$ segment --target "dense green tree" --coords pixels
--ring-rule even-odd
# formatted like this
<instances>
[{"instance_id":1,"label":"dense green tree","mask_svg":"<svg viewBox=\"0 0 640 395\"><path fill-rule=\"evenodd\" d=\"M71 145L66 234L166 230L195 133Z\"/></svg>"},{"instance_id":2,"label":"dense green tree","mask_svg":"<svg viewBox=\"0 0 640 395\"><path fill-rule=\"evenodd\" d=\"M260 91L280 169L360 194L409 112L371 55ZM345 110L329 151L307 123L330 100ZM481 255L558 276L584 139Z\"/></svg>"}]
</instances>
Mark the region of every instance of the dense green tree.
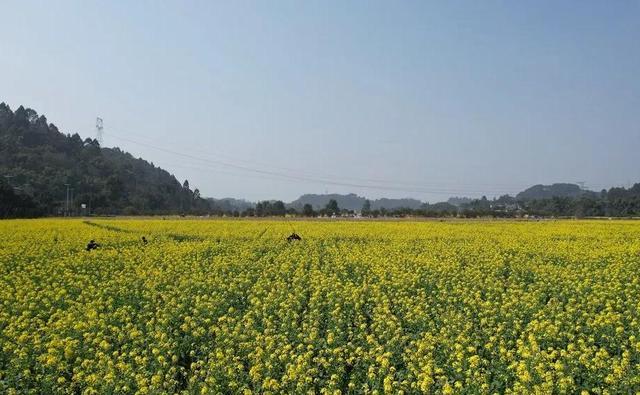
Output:
<instances>
[{"instance_id":1,"label":"dense green tree","mask_svg":"<svg viewBox=\"0 0 640 395\"><path fill-rule=\"evenodd\" d=\"M334 199L330 199L325 208L327 215L339 215L340 211L340 209L336 200Z\"/></svg>"},{"instance_id":2,"label":"dense green tree","mask_svg":"<svg viewBox=\"0 0 640 395\"><path fill-rule=\"evenodd\" d=\"M271 215L276 216L284 216L286 213L284 202L283 202L279 200L272 203Z\"/></svg>"},{"instance_id":3,"label":"dense green tree","mask_svg":"<svg viewBox=\"0 0 640 395\"><path fill-rule=\"evenodd\" d=\"M367 199L363 204L361 211L361 215L365 216L369 216L371 212L371 201Z\"/></svg>"},{"instance_id":4,"label":"dense green tree","mask_svg":"<svg viewBox=\"0 0 640 395\"><path fill-rule=\"evenodd\" d=\"M16 191L4 177L0 177L0 218L23 217L32 217L41 215L41 213L31 198L27 195Z\"/></svg>"},{"instance_id":5,"label":"dense green tree","mask_svg":"<svg viewBox=\"0 0 640 395\"><path fill-rule=\"evenodd\" d=\"M316 215L315 211L313 209L312 205L307 203L303 206L302 213L305 217L315 217Z\"/></svg>"},{"instance_id":6,"label":"dense green tree","mask_svg":"<svg viewBox=\"0 0 640 395\"><path fill-rule=\"evenodd\" d=\"M255 209L255 216L259 217L272 216L284 216L287 211L284 202L277 200L279 201L262 201L257 203Z\"/></svg>"}]
</instances>

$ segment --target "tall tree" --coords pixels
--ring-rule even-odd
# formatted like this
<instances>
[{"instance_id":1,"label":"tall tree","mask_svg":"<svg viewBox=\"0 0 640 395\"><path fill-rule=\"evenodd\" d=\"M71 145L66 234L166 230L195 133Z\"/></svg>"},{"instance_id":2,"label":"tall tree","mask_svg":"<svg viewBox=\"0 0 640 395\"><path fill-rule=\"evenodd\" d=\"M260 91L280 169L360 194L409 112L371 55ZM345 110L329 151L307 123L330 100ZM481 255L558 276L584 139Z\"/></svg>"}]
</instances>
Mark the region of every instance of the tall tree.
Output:
<instances>
[{"instance_id":1,"label":"tall tree","mask_svg":"<svg viewBox=\"0 0 640 395\"><path fill-rule=\"evenodd\" d=\"M371 202L368 198L363 204L361 211L361 215L366 216L370 215L371 211Z\"/></svg>"},{"instance_id":2,"label":"tall tree","mask_svg":"<svg viewBox=\"0 0 640 395\"><path fill-rule=\"evenodd\" d=\"M328 214L331 215L339 215L340 211L337 201L334 199L330 199L325 208Z\"/></svg>"},{"instance_id":3,"label":"tall tree","mask_svg":"<svg viewBox=\"0 0 640 395\"><path fill-rule=\"evenodd\" d=\"M272 203L272 207L271 214L269 215L278 216L284 216L286 213L286 209L284 204L285 203L279 200Z\"/></svg>"},{"instance_id":4,"label":"tall tree","mask_svg":"<svg viewBox=\"0 0 640 395\"><path fill-rule=\"evenodd\" d=\"M307 203L303 207L302 212L305 217L314 217L316 213L315 212L313 209L312 205Z\"/></svg>"}]
</instances>

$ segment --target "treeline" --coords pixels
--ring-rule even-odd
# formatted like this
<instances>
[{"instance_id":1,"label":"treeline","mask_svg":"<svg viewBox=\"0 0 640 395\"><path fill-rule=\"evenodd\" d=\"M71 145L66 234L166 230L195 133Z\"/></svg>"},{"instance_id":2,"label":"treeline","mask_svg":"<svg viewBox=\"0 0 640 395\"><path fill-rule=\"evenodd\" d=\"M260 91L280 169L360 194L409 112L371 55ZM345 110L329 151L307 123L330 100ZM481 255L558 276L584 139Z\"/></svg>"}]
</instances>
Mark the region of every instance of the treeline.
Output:
<instances>
[{"instance_id":1,"label":"treeline","mask_svg":"<svg viewBox=\"0 0 640 395\"><path fill-rule=\"evenodd\" d=\"M345 210L339 208L336 200L331 199L325 207L319 210L314 210L310 204L305 204L301 210L297 210L292 207L288 207L284 202L279 200L271 201L260 201L253 207L248 207L242 210L218 210L217 207L212 207L211 214L216 215L232 216L237 217L256 217L299 216L309 217L330 216L355 215L354 210Z\"/></svg>"},{"instance_id":2,"label":"treeline","mask_svg":"<svg viewBox=\"0 0 640 395\"><path fill-rule=\"evenodd\" d=\"M371 202L366 200L361 210L353 210L341 208L335 199L330 199L328 203L323 207L315 210L311 204L305 204L301 209L297 209L291 206L288 207L283 201L264 201L258 202L255 206L239 210L227 209L229 210L220 210L212 209L210 214L219 216L242 217L277 217L292 216L312 218L317 217L352 217L359 216L375 218L386 217L404 217L413 216L436 217L452 217L457 216L458 211L457 207L447 203L425 204L419 209L403 208L387 209L383 207L376 209L371 209Z\"/></svg>"},{"instance_id":3,"label":"treeline","mask_svg":"<svg viewBox=\"0 0 640 395\"><path fill-rule=\"evenodd\" d=\"M582 196L572 197L554 197L542 199L520 200L508 195L492 199L484 197L457 206L449 203L423 204L419 209L405 208L386 209L382 208L372 210L370 200L365 201L360 211L339 208L336 200L331 199L326 206L315 211L310 204L305 204L302 210L297 210L280 201L265 201L257 203L255 207L239 210L217 211L216 215L243 217L296 216L307 217L343 217L358 216L375 218L384 217L423 217L438 218L451 217L474 218L479 217L512 218L527 216L554 217L640 217L640 182L629 189L617 187L597 193L586 191Z\"/></svg>"},{"instance_id":4,"label":"treeline","mask_svg":"<svg viewBox=\"0 0 640 395\"><path fill-rule=\"evenodd\" d=\"M630 189L618 187L607 190L603 190L599 193L595 194L589 194L574 198L566 197L554 197L550 199L543 199L524 202L523 210L531 215L552 216L597 217L631 217L640 216L640 183L636 183Z\"/></svg>"},{"instance_id":5,"label":"treeline","mask_svg":"<svg viewBox=\"0 0 640 395\"><path fill-rule=\"evenodd\" d=\"M499 198L490 200L485 197L460 206L459 216L466 217L492 216L497 217L517 217L525 215L552 217L629 217L640 216L640 183L637 183L630 188L617 187L599 192L586 191L578 196L554 196L549 198L539 199L520 200L508 195L504 195Z\"/></svg>"}]
</instances>

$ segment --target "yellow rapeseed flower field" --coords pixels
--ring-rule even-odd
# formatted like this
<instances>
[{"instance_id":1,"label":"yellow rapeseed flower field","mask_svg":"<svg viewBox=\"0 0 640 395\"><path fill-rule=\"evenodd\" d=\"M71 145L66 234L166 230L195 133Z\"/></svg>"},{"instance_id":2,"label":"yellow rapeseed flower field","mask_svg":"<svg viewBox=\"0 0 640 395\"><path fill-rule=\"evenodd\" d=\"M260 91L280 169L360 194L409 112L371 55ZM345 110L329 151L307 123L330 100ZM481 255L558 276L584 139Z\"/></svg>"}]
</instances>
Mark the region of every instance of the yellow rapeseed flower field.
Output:
<instances>
[{"instance_id":1,"label":"yellow rapeseed flower field","mask_svg":"<svg viewBox=\"0 0 640 395\"><path fill-rule=\"evenodd\" d=\"M640 221L542 221L360 222L212 220L46 219L0 221L0 393L7 394L259 394L435 393L454 394L624 394L640 392ZM304 239L299 242L285 242L293 227ZM102 245L95 251L84 250L90 238Z\"/></svg>"}]
</instances>

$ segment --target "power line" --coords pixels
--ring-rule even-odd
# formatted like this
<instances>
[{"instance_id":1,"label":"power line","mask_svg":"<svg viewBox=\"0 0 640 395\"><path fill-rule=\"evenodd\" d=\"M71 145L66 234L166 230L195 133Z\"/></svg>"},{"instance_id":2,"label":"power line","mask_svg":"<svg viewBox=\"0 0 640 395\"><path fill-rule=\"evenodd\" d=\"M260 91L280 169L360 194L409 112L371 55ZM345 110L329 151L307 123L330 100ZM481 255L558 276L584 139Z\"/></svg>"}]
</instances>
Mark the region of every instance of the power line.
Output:
<instances>
[{"instance_id":1,"label":"power line","mask_svg":"<svg viewBox=\"0 0 640 395\"><path fill-rule=\"evenodd\" d=\"M156 146L150 143L123 137L110 132L109 134L114 138L204 163L207 171L212 170L211 166L220 166L232 171L223 171L218 168L213 169L220 174L238 175L246 177L251 173L259 175L261 179L265 178L279 180L311 183L316 184L331 185L381 190L386 190L404 192L448 195L465 194L485 194L489 195L508 194L514 194L531 186L530 184L512 185L501 188L499 184L466 184L469 188L453 188L446 186L446 182L431 182L440 186L426 186L422 183L391 180L372 179L330 175L320 175L308 172L302 172L298 169L291 169L243 159L234 158L228 155L215 153L219 156L224 156L240 162L259 164L263 166L275 168L283 171L266 170L218 159L206 158ZM191 151L199 151L209 156L210 153L193 147ZM596 184L590 184L596 188L607 188L607 186ZM581 189L586 187L583 182L579 182ZM177 167L185 167L184 164Z\"/></svg>"},{"instance_id":2,"label":"power line","mask_svg":"<svg viewBox=\"0 0 640 395\"><path fill-rule=\"evenodd\" d=\"M426 182L411 181L391 180L351 177L343 175L321 174L307 171L301 172L300 169L294 169L280 166L276 166L262 162L242 159L218 152L214 152L216 156L225 157L230 160L267 167L279 170L275 172L282 174L282 171L292 173L298 177L329 179L333 181L338 180L342 180L342 182L361 182L414 187L423 188ZM479 188L488 191L499 193L509 193L527 188L531 185L522 184L518 185L510 184L487 184L477 183L467 185ZM136 141L110 133L110 135L119 139L141 145L146 145L153 149L152 143L146 142ZM459 184L454 181L429 181L430 184L436 184L442 186L453 184ZM189 147L189 152L200 152L205 155L211 155L212 150L204 151L194 147ZM137 134L127 131L127 135ZM461 189L460 193L466 192ZM137 136L142 137L138 133Z\"/></svg>"},{"instance_id":3,"label":"power line","mask_svg":"<svg viewBox=\"0 0 640 395\"><path fill-rule=\"evenodd\" d=\"M332 179L313 177L302 175L289 174L240 165L216 159L205 158L161 147L108 133L113 137L125 141L175 155L203 162L212 165L221 166L237 170L285 179L322 184L379 190L419 193L436 194L445 194L447 195L465 193L481 194L485 193L505 193L514 192L511 190L476 190L441 188L427 188L423 187L413 188L406 188L388 185L376 185L348 182Z\"/></svg>"},{"instance_id":4,"label":"power line","mask_svg":"<svg viewBox=\"0 0 640 395\"><path fill-rule=\"evenodd\" d=\"M109 134L114 138L186 158L200 162L196 165L199 169L209 171L213 170L220 174L225 174L238 176L294 182L305 182L315 184L332 185L363 188L375 190L387 190L404 192L448 195L481 194L491 195L510 194L514 195L520 191L530 187L532 183L516 186L512 184L500 189L500 184L466 184L470 188L451 188L446 186L434 187L428 187L418 182L409 182L393 180L385 180L326 175L318 176L308 172L301 172L297 169L293 169L242 159L234 158L228 155L217 153L215 155L224 156L241 162L257 164L296 173L290 174L282 172L259 169L248 166L240 165L217 159L205 158L156 146L150 143L131 139L116 135L110 132ZM609 185L590 183L591 187L598 190L612 188ZM344 180L355 180L367 183L379 183L374 185L348 182ZM199 151L209 156L211 152L190 148L191 151ZM228 170L224 171L210 166L220 166ZM178 167L188 167L183 163L179 165L172 165ZM444 182L431 182L437 184L447 184ZM580 184L581 189L585 189L586 185ZM490 186L484 189L483 185ZM135 134L128 131L127 134ZM398 187L405 185L410 187ZM252 177L250 173L255 173Z\"/></svg>"},{"instance_id":5,"label":"power line","mask_svg":"<svg viewBox=\"0 0 640 395\"><path fill-rule=\"evenodd\" d=\"M400 188L391 186L379 185L371 185L343 182L327 179L312 178L308 177L252 168L247 167L217 160L207 159L151 145L120 137L115 137L123 140L138 144L165 152L205 162L232 168L238 170L257 173L266 176L270 176L299 181L354 187L383 190L389 190L422 193L444 193L449 194L453 190L444 190L440 191L436 190L414 189ZM477 191L467 191L458 190L457 193L480 193Z\"/></svg>"}]
</instances>

